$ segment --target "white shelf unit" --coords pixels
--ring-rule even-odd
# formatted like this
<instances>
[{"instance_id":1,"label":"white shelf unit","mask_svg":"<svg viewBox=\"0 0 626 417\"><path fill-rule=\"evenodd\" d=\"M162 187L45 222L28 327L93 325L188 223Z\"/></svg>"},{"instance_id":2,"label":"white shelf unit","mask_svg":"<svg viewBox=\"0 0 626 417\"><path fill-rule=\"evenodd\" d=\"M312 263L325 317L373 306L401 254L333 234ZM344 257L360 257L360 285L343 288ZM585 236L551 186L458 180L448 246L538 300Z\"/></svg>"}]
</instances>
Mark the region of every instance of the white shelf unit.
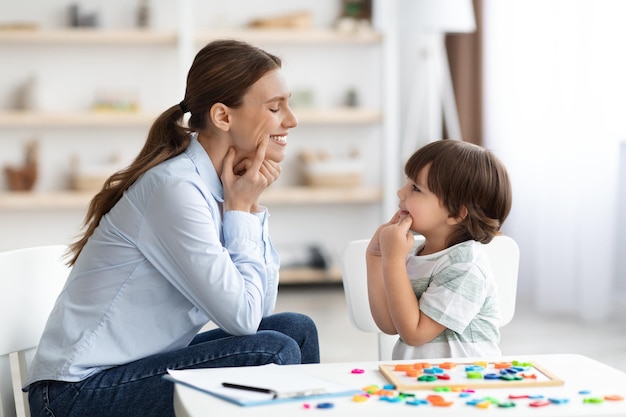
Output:
<instances>
[{"instance_id":1,"label":"white shelf unit","mask_svg":"<svg viewBox=\"0 0 626 417\"><path fill-rule=\"evenodd\" d=\"M268 190L263 194L261 203L265 205L286 205L290 206L309 205L367 204L377 203L381 201L382 195L379 187L342 188L338 187L321 188L302 186L287 186ZM53 191L49 192L0 192L0 210L11 210L30 211L34 212L43 210L68 209L83 209L87 207L94 193L81 191Z\"/></svg>"},{"instance_id":2,"label":"white shelf unit","mask_svg":"<svg viewBox=\"0 0 626 417\"><path fill-rule=\"evenodd\" d=\"M56 45L63 44L90 45L151 45L176 46L180 36L176 31L139 30L135 29L123 30L109 30L74 28L73 29L17 30L8 29L0 31L0 44L40 44ZM221 38L233 38L254 43L270 43L287 45L338 44L352 45L361 44L379 44L382 40L382 34L376 31L367 31L356 33L343 33L333 29L229 29L203 30L197 31L194 37L194 42L202 44Z\"/></svg>"},{"instance_id":3,"label":"white shelf unit","mask_svg":"<svg viewBox=\"0 0 626 417\"><path fill-rule=\"evenodd\" d=\"M324 145L346 150L345 136L353 135L366 137L351 139L352 146L369 154L368 170L372 171L361 188L317 188L301 186L294 180L297 161L292 157L278 183L264 195L261 203L270 207L274 241L293 239L293 244L309 243L306 238L318 234L314 239L323 244L330 242L330 252L335 256L348 240L368 236L385 216L384 166L385 162L383 137L391 120L381 112L384 86L381 67L386 55L384 38L380 30L348 35L331 29L292 30L240 29L195 29L190 40L183 29L136 30L132 29L66 29L44 28L36 31L0 30L0 48L18 49L26 55L31 47L34 55L43 49L58 49L58 55L88 48L96 54L105 54L117 66L116 54L123 50L162 52L178 58L171 64L179 74L186 71L184 50L196 52L203 44L219 38L236 38L256 44L280 55L294 51L317 54L320 67L333 65L323 57L327 52L340 60L344 54L363 48L378 57L367 65L356 64L354 71L361 73L369 67L377 70L376 81L363 90L376 90L365 106L345 107L336 101L311 108L295 108L300 123L297 132L306 131L295 149L316 145L318 132ZM133 136L133 156L142 144L148 127L165 105L133 113L95 112L84 109L66 108L42 111L13 111L6 106L0 107L0 146L12 145L12 159L0 157L0 164L15 164L15 154L19 152L25 136L37 135L47 148L64 147L69 141L80 142L85 150L93 147L90 136L107 137L109 130L126 137ZM32 192L11 192L0 187L0 213L13 229L1 234L7 237L22 229L20 239L0 239L0 249L63 241L74 238L93 193L70 191L57 181L39 186ZM282 271L282 282L318 282L337 281L341 279L336 261L328 271L302 270ZM59 231L52 228L48 236L28 239L31 225L56 223L59 212L67 223L68 216L76 221L62 229L64 234L56 239L53 235ZM42 176L47 177L50 167L46 162L47 154L41 154ZM349 58L337 64L343 67L351 62ZM303 78L318 76L314 69ZM291 58L282 58L289 66ZM64 164L57 161L55 165L57 169ZM178 98L166 101L170 105ZM94 153L102 153L101 146ZM8 226L0 221L0 228Z\"/></svg>"},{"instance_id":4,"label":"white shelf unit","mask_svg":"<svg viewBox=\"0 0 626 417\"><path fill-rule=\"evenodd\" d=\"M178 35L175 31L138 30L134 29L124 30L105 30L85 28L73 28L69 29L13 30L9 29L0 31L0 44L25 45L48 45L52 46L61 45L85 45L89 46L100 45L117 45L121 46L138 45L149 45L176 46Z\"/></svg>"},{"instance_id":5,"label":"white shelf unit","mask_svg":"<svg viewBox=\"0 0 626 417\"><path fill-rule=\"evenodd\" d=\"M136 112L67 112L62 113L48 112L16 111L0 111L0 128L32 128L36 127L55 128L104 127L140 127L149 126L159 114L154 113ZM344 107L338 107L331 109L298 109L297 116L300 124L313 125L340 124L344 125L375 124L382 122L382 113L378 110L373 110Z\"/></svg>"}]
</instances>

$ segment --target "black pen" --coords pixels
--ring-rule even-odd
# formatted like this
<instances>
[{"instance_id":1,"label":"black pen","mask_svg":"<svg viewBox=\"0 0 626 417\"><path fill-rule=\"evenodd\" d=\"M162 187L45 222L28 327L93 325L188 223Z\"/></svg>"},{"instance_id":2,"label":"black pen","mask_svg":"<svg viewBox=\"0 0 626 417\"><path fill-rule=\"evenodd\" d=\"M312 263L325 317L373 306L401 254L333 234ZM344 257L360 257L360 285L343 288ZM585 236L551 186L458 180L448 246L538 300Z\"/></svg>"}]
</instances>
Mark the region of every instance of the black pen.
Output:
<instances>
[{"instance_id":1,"label":"black pen","mask_svg":"<svg viewBox=\"0 0 626 417\"><path fill-rule=\"evenodd\" d=\"M223 387L242 390L263 393L268 394L272 394L273 398L277 398L277 392L273 390L265 388L259 387L250 386L238 384L226 382L223 382L222 385Z\"/></svg>"},{"instance_id":2,"label":"black pen","mask_svg":"<svg viewBox=\"0 0 626 417\"><path fill-rule=\"evenodd\" d=\"M263 393L272 395L272 399L280 399L295 398L312 396L326 394L326 389L309 389L305 390L281 393L271 389L259 387L238 384L234 383L224 382L222 384L223 387L248 391Z\"/></svg>"}]
</instances>

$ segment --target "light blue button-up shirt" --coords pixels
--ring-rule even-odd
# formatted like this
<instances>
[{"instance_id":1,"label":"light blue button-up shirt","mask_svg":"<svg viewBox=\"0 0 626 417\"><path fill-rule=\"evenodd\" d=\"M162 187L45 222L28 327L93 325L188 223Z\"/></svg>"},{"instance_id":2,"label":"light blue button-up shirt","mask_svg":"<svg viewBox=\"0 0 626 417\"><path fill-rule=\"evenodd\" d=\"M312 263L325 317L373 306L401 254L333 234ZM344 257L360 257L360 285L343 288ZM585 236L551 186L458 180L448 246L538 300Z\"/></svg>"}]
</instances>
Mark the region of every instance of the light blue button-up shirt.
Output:
<instances>
[{"instance_id":1,"label":"light blue button-up shirt","mask_svg":"<svg viewBox=\"0 0 626 417\"><path fill-rule=\"evenodd\" d=\"M128 189L118 203L103 217L78 258L50 316L27 377L26 386L38 380L80 381L101 370L159 353L186 347L201 328L210 320L232 335L254 334L262 318L273 312L277 295L279 258L268 236L268 214L266 210L254 214L238 211L222 213L223 189L219 178L206 152L193 135L191 143L185 152L149 170Z\"/></svg>"}]
</instances>

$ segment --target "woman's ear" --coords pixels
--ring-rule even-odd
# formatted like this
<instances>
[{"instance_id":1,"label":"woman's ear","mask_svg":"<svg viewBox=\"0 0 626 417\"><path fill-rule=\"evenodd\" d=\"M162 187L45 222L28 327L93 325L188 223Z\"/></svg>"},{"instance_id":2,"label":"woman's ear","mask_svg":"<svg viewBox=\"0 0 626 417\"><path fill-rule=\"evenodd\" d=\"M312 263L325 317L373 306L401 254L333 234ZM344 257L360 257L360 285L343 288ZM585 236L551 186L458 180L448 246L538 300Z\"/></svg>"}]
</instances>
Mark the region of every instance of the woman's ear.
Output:
<instances>
[{"instance_id":1,"label":"woman's ear","mask_svg":"<svg viewBox=\"0 0 626 417\"><path fill-rule=\"evenodd\" d=\"M219 129L225 131L229 131L231 119L230 118L230 111L229 107L221 103L216 103L209 109L209 117L213 125Z\"/></svg>"}]
</instances>

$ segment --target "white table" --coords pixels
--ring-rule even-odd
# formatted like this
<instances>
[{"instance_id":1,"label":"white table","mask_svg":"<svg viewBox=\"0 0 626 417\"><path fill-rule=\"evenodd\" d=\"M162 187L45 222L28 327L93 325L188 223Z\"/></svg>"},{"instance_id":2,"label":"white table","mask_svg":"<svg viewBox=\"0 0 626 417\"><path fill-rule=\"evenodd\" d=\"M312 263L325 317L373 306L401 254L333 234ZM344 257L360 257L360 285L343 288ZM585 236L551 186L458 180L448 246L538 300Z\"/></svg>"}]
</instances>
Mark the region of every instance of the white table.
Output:
<instances>
[{"instance_id":1,"label":"white table","mask_svg":"<svg viewBox=\"0 0 626 417\"><path fill-rule=\"evenodd\" d=\"M373 397L364 402L356 402L350 397L308 400L258 406L242 407L179 384L175 385L174 404L177 417L234 416L274 417L281 416L357 416L361 417L390 415L397 416L409 415L434 416L492 416L497 415L533 417L540 416L586 417L591 416L626 416L626 401L606 401L597 404L583 403L583 398L619 395L626 398L626 373L581 355L561 354L557 355L523 355L498 358L494 362L517 360L525 362L535 362L548 369L565 382L562 386L552 387L477 389L473 397L493 397L501 401L507 400L510 394L542 395L548 398L567 398L570 402L535 408L528 405L531 399L515 400L516 407L502 408L492 405L486 410L467 405L468 398L459 398L459 392L438 393L428 390L413 391L421 398L437 393L454 402L451 407L437 407L429 405L414 406L403 403L390 403ZM379 364L392 362L375 362L330 363L310 365L292 365L309 373L352 386L358 389L374 384L382 386L389 382L379 373ZM335 407L328 409L316 409L316 405L323 402L331 402ZM354 374L350 371L356 368L363 369L364 374ZM580 390L591 390L589 395L580 394ZM488 358L478 358L474 360L488 360ZM305 408L304 403L310 405L310 409Z\"/></svg>"}]
</instances>

